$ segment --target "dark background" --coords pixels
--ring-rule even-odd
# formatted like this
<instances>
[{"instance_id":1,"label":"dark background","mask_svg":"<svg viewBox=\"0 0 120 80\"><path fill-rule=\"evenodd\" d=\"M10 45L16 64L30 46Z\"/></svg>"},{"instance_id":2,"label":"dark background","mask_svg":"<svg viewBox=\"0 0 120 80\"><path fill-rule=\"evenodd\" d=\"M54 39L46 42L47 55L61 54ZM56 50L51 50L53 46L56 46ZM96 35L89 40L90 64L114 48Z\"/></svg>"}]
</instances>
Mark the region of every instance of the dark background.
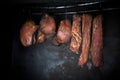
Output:
<instances>
[{"instance_id":1,"label":"dark background","mask_svg":"<svg viewBox=\"0 0 120 80\"><path fill-rule=\"evenodd\" d=\"M32 46L29 48L24 48L21 44L19 40L19 31L21 27L22 24L27 20L31 19L35 21L37 25L38 24L41 17L42 16L36 15L32 15L31 12L31 6L40 6L44 7L45 6L64 5L82 3L85 1L81 1L81 2L77 0L73 1L61 0L61 2L54 0L43 0L45 1L32 0L26 1L28 0L22 0L18 1L14 0L11 1L7 1L11 3L8 3L4 1L2 5L1 6L1 18L3 26L1 29L1 35L2 39L1 43L2 45L1 52L3 53L1 57L1 73L6 76L5 79L21 79L19 80L27 79L31 80L36 79L60 79L64 80L69 79L69 80L74 79L97 80L95 79L109 80L107 79L112 80L115 78L119 78L119 73L120 69L119 68L120 60L119 55L120 57L120 45L119 47L120 41L120 25L119 20L120 22L120 18L119 14L120 14L119 10L94 12L89 13L94 16L97 14L103 14L104 20L103 33L104 31L104 51L103 49L104 57L104 61L105 65L102 67L98 69L94 68L93 66L91 70L86 69L88 68L87 67L83 68L83 69L78 66L77 67L77 62L78 54L77 56L73 53L69 51L69 49L64 46L63 46L56 48L55 47L51 45L49 41L46 41L45 44L41 44L44 46L47 44L51 46L52 46L52 48L48 47L48 49L54 49L56 50L52 52L54 53L55 51L57 55L57 49L59 49L61 53L62 52L66 52L66 54L62 53L60 56L56 56L52 54L54 57L50 59L52 63L54 63L53 59L57 57L61 60L66 61L66 63L64 63L64 65L54 68L47 73L43 73L45 72L43 71L50 67L45 67L38 64L44 64L44 63L41 62L45 62L45 65L46 63L47 58L49 61L49 58L43 54L41 51L41 54L38 49L44 49L39 45ZM58 21L65 18L66 16L64 15L60 15L58 16L53 14L49 12ZM117 2L110 0L114 3L109 6L113 7L118 7ZM39 56L43 55L42 58L46 58L39 62L35 60L39 59L38 60L42 57L36 57ZM100 0L101 2L103 1L108 2L107 4L109 5L109 1L107 0ZM71 19L71 15L67 15L67 18ZM63 56L67 56L67 59L71 59L67 60L63 58ZM33 63L30 61L36 61L35 65L30 63ZM51 75L51 77L47 77L44 75ZM36 65L41 68L36 69ZM65 50L61 51L63 50L60 48L65 48ZM69 61L73 58L73 62ZM67 67L72 67L68 70ZM63 71L62 68L67 68ZM38 51L39 53L35 53L35 51ZM56 62L54 66L58 64ZM42 10L46 13L47 11ZM84 11L83 13L79 13L81 14L85 13ZM49 54L45 52L46 55ZM35 11L35 12L39 12L40 11ZM70 66L70 65L74 65L75 66ZM46 66L49 66L50 62L49 64ZM93 1L94 3L94 0L89 1ZM63 11L64 13L64 10L60 10ZM62 55L62 60L61 57L60 57ZM56 9L55 12L57 12ZM32 51L30 50L33 49ZM37 71L39 72L34 72ZM33 11L34 12L34 8Z\"/></svg>"}]
</instances>

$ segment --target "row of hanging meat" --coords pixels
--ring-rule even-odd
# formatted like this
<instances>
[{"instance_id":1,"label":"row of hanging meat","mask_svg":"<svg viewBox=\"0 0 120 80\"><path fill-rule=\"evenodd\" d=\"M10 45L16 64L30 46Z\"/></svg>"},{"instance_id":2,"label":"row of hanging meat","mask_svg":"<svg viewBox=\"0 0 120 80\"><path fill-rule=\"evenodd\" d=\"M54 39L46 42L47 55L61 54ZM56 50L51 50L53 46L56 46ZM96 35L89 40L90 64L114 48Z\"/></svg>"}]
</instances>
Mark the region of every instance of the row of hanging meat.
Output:
<instances>
[{"instance_id":1,"label":"row of hanging meat","mask_svg":"<svg viewBox=\"0 0 120 80\"><path fill-rule=\"evenodd\" d=\"M69 19L65 19L60 21L58 28L58 30L56 30L56 23L55 19L51 16L47 14L46 14L41 18L39 26L38 24L37 26L34 21L26 21L22 26L20 32L20 40L23 46L27 46L26 47L36 43L39 44L43 42L47 39L53 36L55 36L52 42L55 46L63 44L70 43L70 50L75 53L77 54L80 53L80 58L79 56L78 64L83 67L87 62L89 57L89 53L92 57L92 64L96 67L98 67L102 65L103 64L102 59L103 40L102 31L102 15L98 15L93 18L93 16L89 14L77 14L73 15L72 22L72 24Z\"/></svg>"}]
</instances>

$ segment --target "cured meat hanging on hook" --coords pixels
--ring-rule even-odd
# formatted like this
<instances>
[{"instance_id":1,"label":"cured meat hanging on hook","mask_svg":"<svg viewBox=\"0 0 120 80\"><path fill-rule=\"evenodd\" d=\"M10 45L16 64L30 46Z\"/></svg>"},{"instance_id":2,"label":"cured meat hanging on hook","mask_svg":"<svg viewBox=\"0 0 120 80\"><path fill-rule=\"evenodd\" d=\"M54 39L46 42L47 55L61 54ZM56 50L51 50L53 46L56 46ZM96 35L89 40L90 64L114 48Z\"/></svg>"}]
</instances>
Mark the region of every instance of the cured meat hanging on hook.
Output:
<instances>
[{"instance_id":1,"label":"cured meat hanging on hook","mask_svg":"<svg viewBox=\"0 0 120 80\"><path fill-rule=\"evenodd\" d=\"M93 66L98 67L102 65L103 64L102 59L102 55L103 43L102 30L102 15L99 15L95 17L93 21L93 25L92 34L92 41L91 50L92 60Z\"/></svg>"},{"instance_id":2,"label":"cured meat hanging on hook","mask_svg":"<svg viewBox=\"0 0 120 80\"><path fill-rule=\"evenodd\" d=\"M71 25L70 21L66 19L67 20L64 20L60 21L60 23L56 36L53 40L53 44L55 45L64 44L70 41L71 37Z\"/></svg>"},{"instance_id":3,"label":"cured meat hanging on hook","mask_svg":"<svg viewBox=\"0 0 120 80\"><path fill-rule=\"evenodd\" d=\"M34 32L35 33L37 29L37 27L33 21L26 21L23 25L20 31L20 40L23 46L29 46L35 43L36 41L35 36Z\"/></svg>"},{"instance_id":4,"label":"cured meat hanging on hook","mask_svg":"<svg viewBox=\"0 0 120 80\"><path fill-rule=\"evenodd\" d=\"M73 15L73 19L72 28L72 32L71 30L72 34L70 46L70 50L76 53L77 54L78 54L81 43L82 39L81 30L81 20L82 20L80 15Z\"/></svg>"},{"instance_id":5,"label":"cured meat hanging on hook","mask_svg":"<svg viewBox=\"0 0 120 80\"><path fill-rule=\"evenodd\" d=\"M82 52L81 52L78 64L82 66L82 67L87 63L89 54L90 46L90 42L91 28L92 20L92 16L87 14L83 14L82 17Z\"/></svg>"},{"instance_id":6,"label":"cured meat hanging on hook","mask_svg":"<svg viewBox=\"0 0 120 80\"><path fill-rule=\"evenodd\" d=\"M40 22L40 33L43 32L41 33L45 34L46 38L48 38L54 35L55 33L56 28L56 24L54 18L53 17L48 15L49 14L45 14L42 18Z\"/></svg>"},{"instance_id":7,"label":"cured meat hanging on hook","mask_svg":"<svg viewBox=\"0 0 120 80\"><path fill-rule=\"evenodd\" d=\"M49 38L55 34L56 26L56 25L55 21L53 17L48 15L49 14L45 14L42 18L40 22L40 25L38 29L37 39L37 43L40 43L45 42L43 41L47 38Z\"/></svg>"}]
</instances>

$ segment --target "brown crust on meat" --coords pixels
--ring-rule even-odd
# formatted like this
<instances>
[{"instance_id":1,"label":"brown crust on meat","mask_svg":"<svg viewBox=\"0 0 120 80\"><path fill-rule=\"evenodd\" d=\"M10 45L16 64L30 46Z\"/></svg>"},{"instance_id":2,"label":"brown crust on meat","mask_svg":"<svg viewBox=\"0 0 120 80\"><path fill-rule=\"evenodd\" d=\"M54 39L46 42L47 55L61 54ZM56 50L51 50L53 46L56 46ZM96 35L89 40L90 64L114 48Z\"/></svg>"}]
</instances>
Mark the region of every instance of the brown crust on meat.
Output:
<instances>
[{"instance_id":1,"label":"brown crust on meat","mask_svg":"<svg viewBox=\"0 0 120 80\"><path fill-rule=\"evenodd\" d=\"M56 37L58 42L64 44L62 43L66 43L70 41L71 35L71 24L69 20L62 20L60 23L59 29L58 27L57 37Z\"/></svg>"},{"instance_id":2,"label":"brown crust on meat","mask_svg":"<svg viewBox=\"0 0 120 80\"><path fill-rule=\"evenodd\" d=\"M87 14L83 14L82 17L82 51L79 59L79 63L78 64L82 66L83 66L87 63L88 59L89 52L90 46L90 38L91 30L92 16Z\"/></svg>"},{"instance_id":3,"label":"brown crust on meat","mask_svg":"<svg viewBox=\"0 0 120 80\"><path fill-rule=\"evenodd\" d=\"M79 15L73 15L73 19L72 28L72 34L70 46L70 50L76 53L78 53L81 43L82 39L81 34L81 16Z\"/></svg>"},{"instance_id":4,"label":"brown crust on meat","mask_svg":"<svg viewBox=\"0 0 120 80\"><path fill-rule=\"evenodd\" d=\"M28 21L24 23L20 31L20 40L22 44L22 45L26 46L30 46L32 43L33 38L34 34L37 29L37 27L36 27L34 22L32 21Z\"/></svg>"},{"instance_id":5,"label":"brown crust on meat","mask_svg":"<svg viewBox=\"0 0 120 80\"><path fill-rule=\"evenodd\" d=\"M95 67L98 67L102 65L103 64L102 59L102 55L103 43L102 30L102 15L99 15L95 17L93 21L93 25L92 38L91 52L92 58L92 62Z\"/></svg>"},{"instance_id":6,"label":"brown crust on meat","mask_svg":"<svg viewBox=\"0 0 120 80\"><path fill-rule=\"evenodd\" d=\"M40 30L37 35L37 42L35 43L40 43L44 42L45 38L45 36Z\"/></svg>"},{"instance_id":7,"label":"brown crust on meat","mask_svg":"<svg viewBox=\"0 0 120 80\"><path fill-rule=\"evenodd\" d=\"M40 29L43 34L45 34L46 38L48 38L54 35L55 33L56 28L56 24L54 18L50 16L47 14L45 14L41 20L40 23Z\"/></svg>"}]
</instances>

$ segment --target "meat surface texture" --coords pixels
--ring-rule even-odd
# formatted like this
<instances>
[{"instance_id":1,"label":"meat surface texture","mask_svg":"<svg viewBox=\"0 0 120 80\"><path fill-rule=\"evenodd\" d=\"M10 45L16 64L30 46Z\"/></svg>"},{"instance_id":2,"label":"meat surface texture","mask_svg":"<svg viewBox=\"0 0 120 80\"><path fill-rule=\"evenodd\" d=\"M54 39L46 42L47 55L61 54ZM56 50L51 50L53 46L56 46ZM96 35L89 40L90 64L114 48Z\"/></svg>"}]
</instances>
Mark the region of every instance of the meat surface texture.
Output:
<instances>
[{"instance_id":1,"label":"meat surface texture","mask_svg":"<svg viewBox=\"0 0 120 80\"><path fill-rule=\"evenodd\" d=\"M56 39L57 37L56 41L57 39L57 42L63 44L69 42L71 37L71 24L69 20L62 20L60 23L57 34Z\"/></svg>"},{"instance_id":2,"label":"meat surface texture","mask_svg":"<svg viewBox=\"0 0 120 80\"><path fill-rule=\"evenodd\" d=\"M35 44L35 39L34 34L37 29L37 27L36 27L34 22L32 21L28 21L24 23L20 31L20 40L23 46L29 46L33 44L34 42Z\"/></svg>"},{"instance_id":3,"label":"meat surface texture","mask_svg":"<svg viewBox=\"0 0 120 80\"><path fill-rule=\"evenodd\" d=\"M91 50L92 60L93 66L98 67L102 65L103 64L102 59L102 55L103 43L102 30L102 15L99 15L95 17L93 21L93 25L92 36L92 41Z\"/></svg>"},{"instance_id":4,"label":"meat surface texture","mask_svg":"<svg viewBox=\"0 0 120 80\"><path fill-rule=\"evenodd\" d=\"M45 34L44 34L39 30L37 35L37 39L36 43L40 43L44 42L45 38Z\"/></svg>"},{"instance_id":5,"label":"meat surface texture","mask_svg":"<svg viewBox=\"0 0 120 80\"><path fill-rule=\"evenodd\" d=\"M91 28L92 20L92 16L87 14L83 14L82 17L82 52L81 52L78 64L82 67L87 63L89 54L90 44L90 40Z\"/></svg>"},{"instance_id":6,"label":"meat surface texture","mask_svg":"<svg viewBox=\"0 0 120 80\"><path fill-rule=\"evenodd\" d=\"M73 15L73 19L72 28L72 34L70 46L70 50L76 53L78 53L81 43L82 39L81 30L81 16L79 15Z\"/></svg>"},{"instance_id":7,"label":"meat surface texture","mask_svg":"<svg viewBox=\"0 0 120 80\"><path fill-rule=\"evenodd\" d=\"M40 23L40 34L41 32L46 35L44 36L47 38L48 38L54 35L55 33L56 28L56 24L54 18L53 17L48 15L49 14L45 14L41 20Z\"/></svg>"}]
</instances>

